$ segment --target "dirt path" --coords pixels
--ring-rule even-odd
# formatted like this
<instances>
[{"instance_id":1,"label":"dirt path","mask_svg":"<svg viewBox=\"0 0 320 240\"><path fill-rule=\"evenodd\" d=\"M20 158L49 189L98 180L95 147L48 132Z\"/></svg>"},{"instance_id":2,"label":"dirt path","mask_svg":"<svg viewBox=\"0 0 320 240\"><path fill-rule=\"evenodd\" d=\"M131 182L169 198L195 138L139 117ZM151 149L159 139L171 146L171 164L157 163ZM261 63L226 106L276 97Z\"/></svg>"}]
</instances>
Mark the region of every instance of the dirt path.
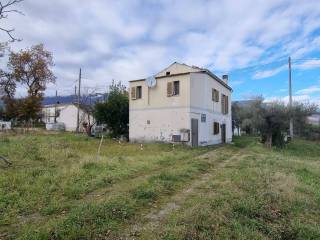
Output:
<instances>
[{"instance_id":1,"label":"dirt path","mask_svg":"<svg viewBox=\"0 0 320 240\"><path fill-rule=\"evenodd\" d=\"M224 168L228 165L238 160L243 157L243 150L241 150L236 153L232 155L225 160L216 164L213 169L208 172L204 174L198 179L193 181L191 185L178 192L170 198L169 202L152 210L143 217L140 222L130 226L126 235L126 239L135 239L143 232L154 232L159 227L161 223L167 216L173 212L178 210L188 197L199 187L205 184L209 181L214 179L216 171L220 170ZM216 163L218 155L222 153L216 149L197 158L198 159L209 159Z\"/></svg>"},{"instance_id":2,"label":"dirt path","mask_svg":"<svg viewBox=\"0 0 320 240\"><path fill-rule=\"evenodd\" d=\"M138 172L138 173L120 181L120 182L112 184L109 186L103 187L86 194L79 200L74 200L74 202L84 202L96 201L94 202L104 201L110 197L112 197L114 192L120 193L127 192L131 189L138 185L142 182L150 177L157 175L161 172L174 168L177 165L181 166L190 164L185 161L194 158L207 158L209 153L212 154L212 152L219 151L221 148L217 148L209 152L204 153L197 157L197 156L190 157L177 159L174 164L170 165L157 166L145 172Z\"/></svg>"}]
</instances>

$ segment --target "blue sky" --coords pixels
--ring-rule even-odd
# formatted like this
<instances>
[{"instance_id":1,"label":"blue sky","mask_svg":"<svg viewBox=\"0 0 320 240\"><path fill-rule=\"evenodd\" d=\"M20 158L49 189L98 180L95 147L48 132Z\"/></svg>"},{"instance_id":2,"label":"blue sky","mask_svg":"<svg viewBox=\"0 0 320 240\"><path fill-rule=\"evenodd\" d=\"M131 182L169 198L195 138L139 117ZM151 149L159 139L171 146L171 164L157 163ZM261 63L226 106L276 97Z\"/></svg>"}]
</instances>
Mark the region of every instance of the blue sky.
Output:
<instances>
[{"instance_id":1,"label":"blue sky","mask_svg":"<svg viewBox=\"0 0 320 240\"><path fill-rule=\"evenodd\" d=\"M147 77L158 72L168 65L175 61L208 68L219 76L226 73L230 75L230 84L234 90L233 99L247 99L261 94L268 100L280 99L287 100L288 90L288 56L292 56L293 80L293 92L296 100L316 102L320 104L320 5L318 0L226 0L220 1L200 0L196 1L188 0L181 1L165 0L123 0L115 1L97 0L93 1L75 0L26 0L18 6L26 15L13 15L3 24L15 27L17 36L23 38L22 42L11 45L13 51L39 43L43 43L53 53L55 62L54 72L58 78L56 85L50 85L45 94L53 95L56 89L63 95L73 93L79 67L83 67L84 81L83 91L104 91L113 79L120 80L127 85L128 80ZM0 41L5 40L6 35L0 35ZM22 90L18 93L23 94Z\"/></svg>"}]
</instances>

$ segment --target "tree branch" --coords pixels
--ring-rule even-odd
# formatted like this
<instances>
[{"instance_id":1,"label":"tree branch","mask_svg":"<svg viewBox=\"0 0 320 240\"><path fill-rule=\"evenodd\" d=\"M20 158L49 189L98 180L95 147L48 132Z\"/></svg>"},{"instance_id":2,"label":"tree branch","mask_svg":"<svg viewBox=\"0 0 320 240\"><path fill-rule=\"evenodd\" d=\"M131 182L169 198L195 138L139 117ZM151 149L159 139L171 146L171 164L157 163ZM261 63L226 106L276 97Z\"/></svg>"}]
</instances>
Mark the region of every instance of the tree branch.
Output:
<instances>
[{"instance_id":1,"label":"tree branch","mask_svg":"<svg viewBox=\"0 0 320 240\"><path fill-rule=\"evenodd\" d=\"M6 19L10 13L17 13L23 15L24 15L21 11L14 9L10 9L10 7L23 1L25 0L10 0L3 4L0 0L0 20L2 19ZM9 29L1 27L0 26L0 31L5 32L8 36L10 38L10 42L21 41L21 39L19 39L13 36L12 31L13 33L14 29Z\"/></svg>"},{"instance_id":2,"label":"tree branch","mask_svg":"<svg viewBox=\"0 0 320 240\"><path fill-rule=\"evenodd\" d=\"M12 164L12 162L11 162L6 158L2 156L0 156L0 159L4 161L4 162L7 166L11 166Z\"/></svg>"}]
</instances>

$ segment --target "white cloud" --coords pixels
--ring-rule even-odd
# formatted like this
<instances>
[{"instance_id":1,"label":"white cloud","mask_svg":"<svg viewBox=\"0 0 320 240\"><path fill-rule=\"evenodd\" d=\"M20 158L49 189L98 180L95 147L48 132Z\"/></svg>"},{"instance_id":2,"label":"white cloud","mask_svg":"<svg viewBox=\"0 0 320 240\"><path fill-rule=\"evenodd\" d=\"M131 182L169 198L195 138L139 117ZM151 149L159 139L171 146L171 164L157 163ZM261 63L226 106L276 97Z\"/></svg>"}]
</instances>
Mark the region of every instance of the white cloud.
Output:
<instances>
[{"instance_id":1,"label":"white cloud","mask_svg":"<svg viewBox=\"0 0 320 240\"><path fill-rule=\"evenodd\" d=\"M307 60L301 63L295 64L293 67L297 69L303 69L301 70L309 69L320 68L320 60L316 59L309 59L311 60Z\"/></svg>"},{"instance_id":2,"label":"white cloud","mask_svg":"<svg viewBox=\"0 0 320 240\"><path fill-rule=\"evenodd\" d=\"M229 82L229 85L233 87L240 85L244 83L244 81L240 80L233 80Z\"/></svg>"},{"instance_id":3,"label":"white cloud","mask_svg":"<svg viewBox=\"0 0 320 240\"><path fill-rule=\"evenodd\" d=\"M293 100L294 102L309 103L318 105L320 108L320 97L311 97L311 96L307 94L304 94L300 95L295 95L293 96ZM272 96L274 97L269 97L264 100L266 102L270 102L279 101L283 102L287 104L289 103L289 96L282 97L278 96Z\"/></svg>"},{"instance_id":4,"label":"white cloud","mask_svg":"<svg viewBox=\"0 0 320 240\"><path fill-rule=\"evenodd\" d=\"M311 97L308 95L295 95L291 98L293 98L293 101L300 102L309 102L311 101ZM269 97L264 100L266 102L281 101L287 103L289 102L289 96L282 97L276 96L272 97Z\"/></svg>"},{"instance_id":5,"label":"white cloud","mask_svg":"<svg viewBox=\"0 0 320 240\"><path fill-rule=\"evenodd\" d=\"M287 69L289 67L285 65L283 65L277 68L266 70L256 72L253 76L254 79L259 79L271 77Z\"/></svg>"},{"instance_id":6,"label":"white cloud","mask_svg":"<svg viewBox=\"0 0 320 240\"><path fill-rule=\"evenodd\" d=\"M310 94L319 93L320 91L320 86L313 86L303 89L300 90L295 93L297 94Z\"/></svg>"},{"instance_id":7,"label":"white cloud","mask_svg":"<svg viewBox=\"0 0 320 240\"><path fill-rule=\"evenodd\" d=\"M19 9L24 12L25 16L16 15L12 17L5 23L16 28L15 34L19 37L24 38L22 42L11 46L15 50L42 42L53 53L56 64L57 86L63 86L67 92L66 79L70 79L76 73L78 68L82 67L90 80L89 85L102 84L110 82L112 78L124 81L147 76L157 72L174 61L179 61L203 67L208 67L215 72L220 71L227 72L231 70L273 61L291 55L295 57L303 56L311 51L320 50L320 37L311 34L320 27L320 5L317 0L302 1L298 0L258 0L254 2L250 0L233 0L215 1L201 0L197 1L187 0L182 2L177 0L148 1L140 0L105 1L101 0L90 1L80 0L58 0L52 1L32 0L22 2ZM265 71L258 70L253 77L257 79L269 77L284 71L287 67L283 66ZM254 11L247 11L254 7ZM49 90L48 94L55 93ZM0 35L1 39L6 36Z\"/></svg>"}]
</instances>

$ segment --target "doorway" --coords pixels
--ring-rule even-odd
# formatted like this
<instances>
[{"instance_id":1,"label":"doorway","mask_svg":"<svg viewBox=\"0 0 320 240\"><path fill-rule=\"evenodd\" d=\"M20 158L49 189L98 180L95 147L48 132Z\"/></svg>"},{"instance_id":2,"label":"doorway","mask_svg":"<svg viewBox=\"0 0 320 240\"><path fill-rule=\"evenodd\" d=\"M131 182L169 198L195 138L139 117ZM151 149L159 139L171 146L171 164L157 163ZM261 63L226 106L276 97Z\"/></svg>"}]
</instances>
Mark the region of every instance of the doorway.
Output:
<instances>
[{"instance_id":1,"label":"doorway","mask_svg":"<svg viewBox=\"0 0 320 240\"><path fill-rule=\"evenodd\" d=\"M222 143L226 143L226 124L221 124L221 135Z\"/></svg>"},{"instance_id":2,"label":"doorway","mask_svg":"<svg viewBox=\"0 0 320 240\"><path fill-rule=\"evenodd\" d=\"M198 147L198 119L196 119L192 118L191 121L191 133L192 139L191 137L192 147Z\"/></svg>"}]
</instances>

